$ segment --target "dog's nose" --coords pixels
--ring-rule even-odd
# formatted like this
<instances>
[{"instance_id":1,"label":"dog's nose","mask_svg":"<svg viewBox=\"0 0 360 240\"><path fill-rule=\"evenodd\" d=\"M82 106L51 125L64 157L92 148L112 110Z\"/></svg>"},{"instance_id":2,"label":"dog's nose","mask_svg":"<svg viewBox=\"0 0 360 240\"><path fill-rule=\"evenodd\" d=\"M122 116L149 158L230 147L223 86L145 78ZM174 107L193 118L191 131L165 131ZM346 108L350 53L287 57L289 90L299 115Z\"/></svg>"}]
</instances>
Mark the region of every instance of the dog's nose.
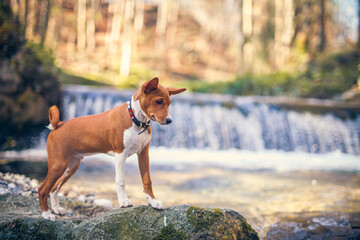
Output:
<instances>
[{"instance_id":1,"label":"dog's nose","mask_svg":"<svg viewBox=\"0 0 360 240\"><path fill-rule=\"evenodd\" d=\"M172 121L172 119L170 118L166 118L166 124L170 124Z\"/></svg>"}]
</instances>

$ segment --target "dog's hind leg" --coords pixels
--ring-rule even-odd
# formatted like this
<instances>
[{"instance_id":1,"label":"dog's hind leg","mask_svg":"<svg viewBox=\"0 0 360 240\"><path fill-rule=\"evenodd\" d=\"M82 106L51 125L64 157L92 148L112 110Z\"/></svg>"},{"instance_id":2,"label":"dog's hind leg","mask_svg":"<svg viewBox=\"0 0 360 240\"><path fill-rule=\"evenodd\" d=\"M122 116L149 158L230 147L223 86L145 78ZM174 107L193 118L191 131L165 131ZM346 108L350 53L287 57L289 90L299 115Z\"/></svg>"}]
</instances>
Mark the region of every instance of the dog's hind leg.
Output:
<instances>
[{"instance_id":1,"label":"dog's hind leg","mask_svg":"<svg viewBox=\"0 0 360 240\"><path fill-rule=\"evenodd\" d=\"M48 172L47 176L45 180L41 185L38 190L39 194L39 201L42 213L42 216L46 219L55 220L55 216L50 212L47 200L51 189L52 189L58 179L62 176L66 169L68 165L68 161L64 159L60 159L57 161L52 161L55 160L51 158L54 156L49 156L48 159ZM56 162L56 164L52 163Z\"/></svg>"},{"instance_id":2,"label":"dog's hind leg","mask_svg":"<svg viewBox=\"0 0 360 240\"><path fill-rule=\"evenodd\" d=\"M78 157L72 156L74 157L71 157L67 168L61 177L60 177L52 188L50 194L51 207L54 213L58 215L64 215L65 213L65 209L59 206L58 193L60 189L71 176L76 172L80 165L82 158L83 157Z\"/></svg>"}]
</instances>

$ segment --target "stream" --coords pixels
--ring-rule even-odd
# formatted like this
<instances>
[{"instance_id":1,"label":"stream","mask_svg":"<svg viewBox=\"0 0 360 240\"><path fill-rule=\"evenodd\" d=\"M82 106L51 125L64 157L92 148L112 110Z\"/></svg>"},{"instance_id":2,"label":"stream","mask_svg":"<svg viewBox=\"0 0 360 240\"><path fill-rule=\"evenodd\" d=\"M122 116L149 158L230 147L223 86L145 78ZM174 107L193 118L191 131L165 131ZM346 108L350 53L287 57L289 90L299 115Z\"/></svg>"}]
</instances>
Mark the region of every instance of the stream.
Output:
<instances>
[{"instance_id":1,"label":"stream","mask_svg":"<svg viewBox=\"0 0 360 240\"><path fill-rule=\"evenodd\" d=\"M242 214L259 234L262 239L360 239L360 116L357 108L348 108L324 101L312 100L290 106L283 102L269 103L267 99L251 97L236 97L213 95L182 94L174 96L171 110L174 122L168 126L161 126L152 122L153 136L150 151L151 174L155 196L163 202L165 207L181 204L185 204L206 207L232 208ZM64 186L61 191L68 196L93 194L97 198L109 199L114 207L118 207L115 189L115 173L113 158L102 153L84 159L78 171ZM112 89L72 86L64 89L63 108L61 119L69 119L74 117L102 112L128 100L133 92L118 92ZM35 148L16 152L10 151L0 153L0 171L24 174L42 181L47 173L45 145L48 129L39 136L39 145ZM143 191L136 158L135 155L126 161L126 190L134 205L147 205Z\"/></svg>"}]
</instances>

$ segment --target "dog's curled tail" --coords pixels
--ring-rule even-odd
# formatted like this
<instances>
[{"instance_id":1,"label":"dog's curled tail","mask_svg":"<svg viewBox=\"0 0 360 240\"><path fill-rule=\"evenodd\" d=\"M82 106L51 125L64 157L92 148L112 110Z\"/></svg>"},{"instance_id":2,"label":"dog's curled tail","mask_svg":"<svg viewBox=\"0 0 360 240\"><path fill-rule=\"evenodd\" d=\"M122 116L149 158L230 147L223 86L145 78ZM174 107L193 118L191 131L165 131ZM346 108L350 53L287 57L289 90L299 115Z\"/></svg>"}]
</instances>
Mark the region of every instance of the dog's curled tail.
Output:
<instances>
[{"instance_id":1,"label":"dog's curled tail","mask_svg":"<svg viewBox=\"0 0 360 240\"><path fill-rule=\"evenodd\" d=\"M59 111L57 107L57 106L54 105L50 107L49 112L49 117L50 123L47 127L48 129L53 130L57 128L61 123L59 119Z\"/></svg>"}]
</instances>

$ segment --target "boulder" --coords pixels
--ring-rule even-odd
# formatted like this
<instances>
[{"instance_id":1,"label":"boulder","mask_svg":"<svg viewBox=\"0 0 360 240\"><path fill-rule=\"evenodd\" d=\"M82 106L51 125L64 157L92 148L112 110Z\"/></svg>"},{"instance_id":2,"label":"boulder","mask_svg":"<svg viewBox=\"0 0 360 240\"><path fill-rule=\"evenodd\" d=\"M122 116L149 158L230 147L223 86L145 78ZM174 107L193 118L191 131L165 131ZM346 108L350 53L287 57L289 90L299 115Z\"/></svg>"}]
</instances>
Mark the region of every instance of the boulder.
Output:
<instances>
[{"instance_id":1,"label":"boulder","mask_svg":"<svg viewBox=\"0 0 360 240\"><path fill-rule=\"evenodd\" d=\"M122 209L108 209L103 207L87 205L77 201L66 198L61 198L61 204L67 209L68 213L65 217L57 217L56 221L45 220L41 216L37 198L18 195L5 194L0 197L0 239L163 239L258 239L258 235L240 214L232 210L223 209L200 208L192 206L183 205L167 208L163 210L156 210L146 206L140 206Z\"/></svg>"}]
</instances>

